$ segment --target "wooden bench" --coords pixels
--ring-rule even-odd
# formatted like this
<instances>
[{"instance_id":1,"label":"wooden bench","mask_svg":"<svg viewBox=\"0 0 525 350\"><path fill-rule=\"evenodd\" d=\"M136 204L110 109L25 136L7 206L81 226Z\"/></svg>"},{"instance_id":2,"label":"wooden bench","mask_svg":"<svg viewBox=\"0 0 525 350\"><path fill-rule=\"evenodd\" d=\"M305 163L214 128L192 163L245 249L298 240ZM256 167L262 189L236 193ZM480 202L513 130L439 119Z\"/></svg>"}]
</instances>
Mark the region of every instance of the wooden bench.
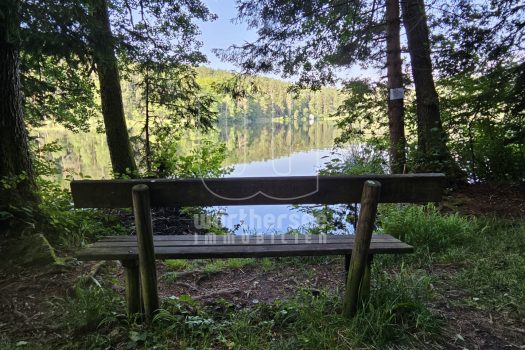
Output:
<instances>
[{"instance_id":1,"label":"wooden bench","mask_svg":"<svg viewBox=\"0 0 525 350\"><path fill-rule=\"evenodd\" d=\"M370 263L374 254L393 253L409 253L413 251L412 247L389 235L372 235L378 203L419 203L440 201L445 178L443 174L411 174L406 175L324 176L249 178L199 179L168 180L164 179L117 180L93 180L71 181L71 189L76 208L133 208L137 236L115 236L107 237L80 250L77 254L79 260L120 260L125 269L127 310L131 314L143 311L149 319L159 306L155 259L189 259L336 255L345 255L348 272L343 312L347 317L355 314L360 300L368 294L370 282ZM151 215L151 207L179 207L276 204L344 204L360 203L360 212L355 235L260 235L248 236L218 235L154 236Z\"/></svg>"}]
</instances>

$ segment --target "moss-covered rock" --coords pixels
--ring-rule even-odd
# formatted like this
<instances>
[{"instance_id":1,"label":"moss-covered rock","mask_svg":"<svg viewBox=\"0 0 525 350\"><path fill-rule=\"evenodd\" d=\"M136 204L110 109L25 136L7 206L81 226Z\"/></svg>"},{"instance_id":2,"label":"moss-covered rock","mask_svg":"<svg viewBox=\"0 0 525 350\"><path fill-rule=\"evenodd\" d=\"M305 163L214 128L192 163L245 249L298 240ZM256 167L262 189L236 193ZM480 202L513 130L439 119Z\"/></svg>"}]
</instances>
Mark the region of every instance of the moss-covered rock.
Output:
<instances>
[{"instance_id":1,"label":"moss-covered rock","mask_svg":"<svg viewBox=\"0 0 525 350\"><path fill-rule=\"evenodd\" d=\"M37 266L60 264L60 259L57 257L53 248L42 234L34 234L15 239L4 241L0 247L0 260L6 265Z\"/></svg>"}]
</instances>

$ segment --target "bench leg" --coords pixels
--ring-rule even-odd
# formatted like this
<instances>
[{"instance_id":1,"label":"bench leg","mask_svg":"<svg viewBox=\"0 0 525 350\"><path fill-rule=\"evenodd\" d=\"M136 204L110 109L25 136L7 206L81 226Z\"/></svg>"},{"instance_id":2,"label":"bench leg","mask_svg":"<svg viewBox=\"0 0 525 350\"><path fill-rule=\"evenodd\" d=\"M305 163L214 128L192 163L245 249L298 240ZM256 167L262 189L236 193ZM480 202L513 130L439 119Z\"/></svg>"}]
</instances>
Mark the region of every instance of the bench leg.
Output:
<instances>
[{"instance_id":1,"label":"bench leg","mask_svg":"<svg viewBox=\"0 0 525 350\"><path fill-rule=\"evenodd\" d=\"M347 275L350 267L351 255L352 254L346 254L345 257L344 268L345 266L345 276ZM346 279L345 280L346 282Z\"/></svg>"},{"instance_id":2,"label":"bench leg","mask_svg":"<svg viewBox=\"0 0 525 350\"><path fill-rule=\"evenodd\" d=\"M381 184L376 181L369 180L364 183L361 201L361 209L358 222L349 270L343 302L343 316L349 318L355 316L360 302L360 291L364 275L368 265L369 250L379 199Z\"/></svg>"},{"instance_id":3,"label":"bench leg","mask_svg":"<svg viewBox=\"0 0 525 350\"><path fill-rule=\"evenodd\" d=\"M125 270L126 297L127 307L127 312L129 316L133 315L141 311L140 288L139 269L137 260L123 260L121 262Z\"/></svg>"},{"instance_id":4,"label":"bench leg","mask_svg":"<svg viewBox=\"0 0 525 350\"><path fill-rule=\"evenodd\" d=\"M157 284L155 257L153 238L153 229L152 225L149 188L145 185L135 185L132 189L133 206L137 238L137 244L139 259L139 268L141 289L145 315L147 321L151 321L156 310L159 309L159 302Z\"/></svg>"},{"instance_id":5,"label":"bench leg","mask_svg":"<svg viewBox=\"0 0 525 350\"><path fill-rule=\"evenodd\" d=\"M371 266L373 258L373 255L369 255L368 258L363 275L360 286L359 297L360 301L362 302L366 301L369 297L370 293L371 279Z\"/></svg>"}]
</instances>

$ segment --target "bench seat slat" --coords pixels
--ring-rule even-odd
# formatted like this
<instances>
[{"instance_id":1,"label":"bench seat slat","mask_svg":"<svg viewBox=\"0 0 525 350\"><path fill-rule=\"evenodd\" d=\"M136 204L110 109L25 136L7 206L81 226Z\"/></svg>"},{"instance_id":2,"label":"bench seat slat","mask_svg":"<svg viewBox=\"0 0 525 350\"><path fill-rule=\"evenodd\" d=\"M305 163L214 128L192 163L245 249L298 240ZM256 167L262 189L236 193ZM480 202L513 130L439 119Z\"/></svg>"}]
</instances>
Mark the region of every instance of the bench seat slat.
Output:
<instances>
[{"instance_id":1,"label":"bench seat slat","mask_svg":"<svg viewBox=\"0 0 525 350\"><path fill-rule=\"evenodd\" d=\"M280 241L302 241L307 240L316 241L323 236L315 235L284 235L280 234L276 235L266 234L262 234L258 235L154 235L153 238L155 242L166 241L185 242L206 241L224 242L240 241L244 242L249 241L260 241L262 238L265 242ZM109 236L99 240L95 243L118 242L136 242L136 236ZM325 237L327 241L340 241L353 240L355 236L353 235L326 235ZM381 240L398 241L397 239L389 235L383 234L374 234L373 236L374 240Z\"/></svg>"},{"instance_id":2,"label":"bench seat slat","mask_svg":"<svg viewBox=\"0 0 525 350\"><path fill-rule=\"evenodd\" d=\"M178 259L223 258L256 257L303 256L326 255L338 255L349 254L353 248L353 235L343 240L337 236L328 236L325 243L301 241L290 241L286 243L274 244L268 242L256 244L249 242L244 244L237 242L233 244L216 244L204 241L195 243L182 240L178 241L155 241L155 255L157 259ZM81 260L118 260L137 259L138 255L136 243L129 242L106 242L113 243L109 246L92 245L78 252L77 257ZM387 235L375 235L370 246L369 254L384 253L408 253L413 252L413 247Z\"/></svg>"},{"instance_id":3,"label":"bench seat slat","mask_svg":"<svg viewBox=\"0 0 525 350\"><path fill-rule=\"evenodd\" d=\"M221 246L242 245L247 246L264 244L269 245L311 244L317 243L326 244L338 244L353 243L354 239L354 235L345 237L319 236L315 235L308 238L299 237L296 239L287 239L281 236L273 236L273 238L267 238L263 236L259 238L255 237L221 236L209 237L205 239L196 238L192 240L186 239L158 240L154 240L156 247L165 246L194 246L198 245L211 246ZM93 243L91 247L136 247L137 243L136 240L114 241L100 241ZM400 241L388 235L378 235L373 242L391 242L396 243Z\"/></svg>"}]
</instances>

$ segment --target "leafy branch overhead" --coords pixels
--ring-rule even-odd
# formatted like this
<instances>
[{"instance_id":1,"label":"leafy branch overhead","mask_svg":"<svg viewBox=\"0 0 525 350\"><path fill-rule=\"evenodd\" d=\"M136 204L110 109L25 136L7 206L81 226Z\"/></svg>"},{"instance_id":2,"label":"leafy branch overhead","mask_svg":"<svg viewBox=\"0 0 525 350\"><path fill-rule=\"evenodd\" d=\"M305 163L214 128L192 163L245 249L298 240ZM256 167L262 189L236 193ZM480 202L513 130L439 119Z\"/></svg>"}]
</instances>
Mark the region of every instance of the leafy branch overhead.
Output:
<instances>
[{"instance_id":1,"label":"leafy branch overhead","mask_svg":"<svg viewBox=\"0 0 525 350\"><path fill-rule=\"evenodd\" d=\"M255 42L232 46L226 50L215 50L221 58L235 63L249 73L276 72L285 77L298 77L298 84L304 87L319 88L336 80L335 67L347 67L357 63L375 63L383 53L380 46L384 38L382 27L384 23L383 16L384 5L374 1L366 1L362 2L321 0L317 1L257 0L259 1L240 0L237 2L238 12L237 22L245 22L249 28L257 30L258 38Z\"/></svg>"}]
</instances>

